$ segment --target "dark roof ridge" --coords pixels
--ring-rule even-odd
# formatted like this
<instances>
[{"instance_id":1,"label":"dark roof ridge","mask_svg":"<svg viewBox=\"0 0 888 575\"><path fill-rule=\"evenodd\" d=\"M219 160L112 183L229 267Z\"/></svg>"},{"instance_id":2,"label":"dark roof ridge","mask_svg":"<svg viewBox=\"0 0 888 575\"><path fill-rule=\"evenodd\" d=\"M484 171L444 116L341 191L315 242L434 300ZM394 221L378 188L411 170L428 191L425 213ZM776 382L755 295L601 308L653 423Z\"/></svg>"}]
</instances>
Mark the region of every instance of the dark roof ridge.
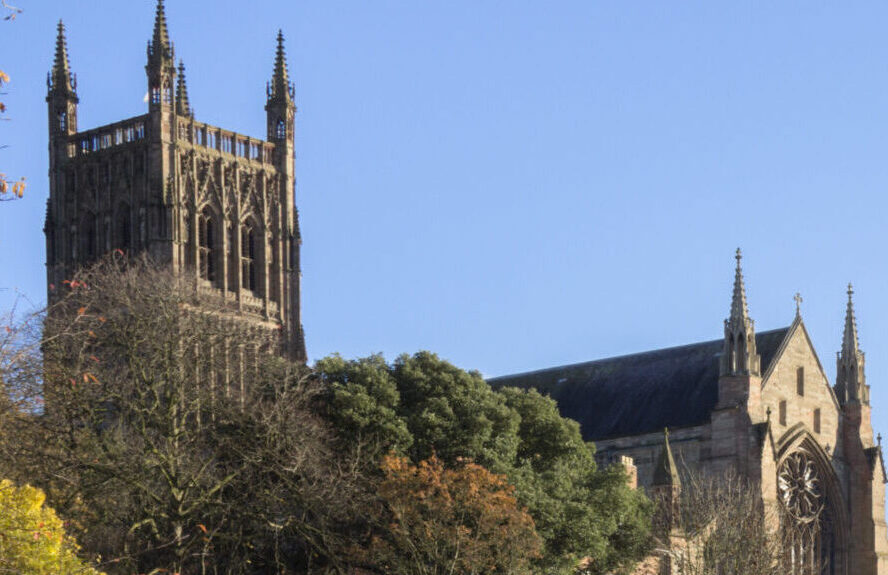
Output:
<instances>
[{"instance_id":1,"label":"dark roof ridge","mask_svg":"<svg viewBox=\"0 0 888 575\"><path fill-rule=\"evenodd\" d=\"M663 348L648 350L640 352L611 356L587 361L565 364L523 372L508 374L487 378L487 382L493 382L499 379L513 378L541 374L552 371L561 370L568 368L589 365L596 363L650 355L657 353L674 351L697 346L709 345L723 340L725 338L719 338L711 340L696 342ZM756 333L756 337L768 335L781 331L789 331L793 324Z\"/></svg>"}]
</instances>

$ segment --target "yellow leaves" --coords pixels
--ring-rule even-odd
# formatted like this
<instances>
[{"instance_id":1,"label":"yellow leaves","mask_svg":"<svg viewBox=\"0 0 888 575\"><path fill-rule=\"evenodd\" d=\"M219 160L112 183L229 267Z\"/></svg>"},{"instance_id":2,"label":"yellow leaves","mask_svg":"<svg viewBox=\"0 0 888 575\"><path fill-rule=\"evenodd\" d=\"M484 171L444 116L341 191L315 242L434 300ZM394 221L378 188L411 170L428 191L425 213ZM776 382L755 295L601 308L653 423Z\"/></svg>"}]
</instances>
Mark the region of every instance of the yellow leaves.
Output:
<instances>
[{"instance_id":1,"label":"yellow leaves","mask_svg":"<svg viewBox=\"0 0 888 575\"><path fill-rule=\"evenodd\" d=\"M2 70L0 70L0 84L7 83L9 83L10 79L8 75Z\"/></svg>"},{"instance_id":2,"label":"yellow leaves","mask_svg":"<svg viewBox=\"0 0 888 575\"><path fill-rule=\"evenodd\" d=\"M26 184L24 178L18 181L13 182L9 180L5 174L0 173L0 199L4 199L4 197L9 196L13 198L22 198L24 194Z\"/></svg>"},{"instance_id":3,"label":"yellow leaves","mask_svg":"<svg viewBox=\"0 0 888 575\"><path fill-rule=\"evenodd\" d=\"M25 573L36 575L52 575L60 573L80 573L84 575L99 575L97 571L81 563L76 556L77 544L65 535L63 523L51 508L44 507L45 495L41 490L27 485L18 487L10 481L2 480L0 486L0 530L0 572Z\"/></svg>"}]
</instances>

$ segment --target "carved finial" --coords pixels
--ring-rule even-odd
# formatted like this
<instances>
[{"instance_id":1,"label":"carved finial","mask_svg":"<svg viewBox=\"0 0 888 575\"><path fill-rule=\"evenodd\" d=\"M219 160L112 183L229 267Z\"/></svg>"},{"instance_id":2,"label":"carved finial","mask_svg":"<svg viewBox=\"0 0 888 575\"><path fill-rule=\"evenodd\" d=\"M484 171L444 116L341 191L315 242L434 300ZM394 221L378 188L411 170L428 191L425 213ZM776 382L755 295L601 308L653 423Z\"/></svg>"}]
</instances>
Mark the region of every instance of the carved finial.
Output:
<instances>
[{"instance_id":1,"label":"carved finial","mask_svg":"<svg viewBox=\"0 0 888 575\"><path fill-rule=\"evenodd\" d=\"M274 69L269 96L269 100L274 99L279 99L290 100L292 92L292 87L289 80L289 75L287 63L283 32L280 29L277 36L277 45L274 65Z\"/></svg>"},{"instance_id":2,"label":"carved finial","mask_svg":"<svg viewBox=\"0 0 888 575\"><path fill-rule=\"evenodd\" d=\"M796 306L796 317L800 317L801 315L800 310L803 299L800 293L796 291L796 293L793 299L794 299Z\"/></svg>"},{"instance_id":3,"label":"carved finial","mask_svg":"<svg viewBox=\"0 0 888 575\"><path fill-rule=\"evenodd\" d=\"M880 447L881 446L882 438L881 434L879 432L877 435L877 443Z\"/></svg>"},{"instance_id":4,"label":"carved finial","mask_svg":"<svg viewBox=\"0 0 888 575\"><path fill-rule=\"evenodd\" d=\"M772 411L770 406L768 406L766 410L766 419L769 423L770 422Z\"/></svg>"}]
</instances>

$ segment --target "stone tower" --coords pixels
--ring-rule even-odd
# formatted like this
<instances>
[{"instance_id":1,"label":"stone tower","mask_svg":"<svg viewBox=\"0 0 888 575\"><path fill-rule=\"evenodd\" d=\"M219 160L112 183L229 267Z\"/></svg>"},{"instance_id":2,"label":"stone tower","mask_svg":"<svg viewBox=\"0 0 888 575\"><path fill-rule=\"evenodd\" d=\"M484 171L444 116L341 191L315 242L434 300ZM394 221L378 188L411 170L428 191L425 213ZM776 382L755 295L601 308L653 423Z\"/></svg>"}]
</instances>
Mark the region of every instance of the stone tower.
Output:
<instances>
[{"instance_id":1,"label":"stone tower","mask_svg":"<svg viewBox=\"0 0 888 575\"><path fill-rule=\"evenodd\" d=\"M295 199L294 131L296 110L293 85L289 80L283 36L278 33L272 80L267 87L267 140L254 138L196 121L188 96L183 62L176 65L174 47L168 30L163 1L158 0L152 37L147 48L148 111L144 114L100 127L79 131L77 121L78 100L75 77L70 71L64 25L59 23L54 62L48 80L50 188L46 219L47 278L50 292L78 269L106 253L118 250L128 254L147 254L177 272L194 275L201 294L226 302L234 316L245 318L255 329L266 329L278 340L282 354L296 361L307 361L300 312L300 234Z\"/></svg>"}]
</instances>

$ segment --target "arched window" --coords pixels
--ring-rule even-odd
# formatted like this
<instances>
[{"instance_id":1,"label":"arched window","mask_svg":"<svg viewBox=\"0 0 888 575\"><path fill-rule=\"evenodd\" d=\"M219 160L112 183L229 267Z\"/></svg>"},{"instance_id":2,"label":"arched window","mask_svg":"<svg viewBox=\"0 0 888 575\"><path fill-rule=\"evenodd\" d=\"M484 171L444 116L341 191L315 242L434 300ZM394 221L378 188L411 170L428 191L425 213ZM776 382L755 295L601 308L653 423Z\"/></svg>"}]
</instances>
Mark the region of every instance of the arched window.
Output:
<instances>
[{"instance_id":1,"label":"arched window","mask_svg":"<svg viewBox=\"0 0 888 575\"><path fill-rule=\"evenodd\" d=\"M241 254L242 288L255 292L256 287L255 248L255 235L253 229L249 226L244 226L241 231Z\"/></svg>"},{"instance_id":2,"label":"arched window","mask_svg":"<svg viewBox=\"0 0 888 575\"><path fill-rule=\"evenodd\" d=\"M199 263L200 277L213 283L216 279L215 268L215 255L214 251L216 247L215 231L212 218L209 210L204 210L199 218L198 223Z\"/></svg>"},{"instance_id":3,"label":"arched window","mask_svg":"<svg viewBox=\"0 0 888 575\"><path fill-rule=\"evenodd\" d=\"M278 121L276 127L276 137L279 139L283 139L287 137L287 132L286 125L285 121L282 119Z\"/></svg>"},{"instance_id":4,"label":"arched window","mask_svg":"<svg viewBox=\"0 0 888 575\"><path fill-rule=\"evenodd\" d=\"M67 111L63 111L58 114L58 122L59 130L63 132L67 130Z\"/></svg>"},{"instance_id":5,"label":"arched window","mask_svg":"<svg viewBox=\"0 0 888 575\"><path fill-rule=\"evenodd\" d=\"M171 104L173 100L171 84L169 82L165 82L163 88L163 99L165 104Z\"/></svg>"}]
</instances>

